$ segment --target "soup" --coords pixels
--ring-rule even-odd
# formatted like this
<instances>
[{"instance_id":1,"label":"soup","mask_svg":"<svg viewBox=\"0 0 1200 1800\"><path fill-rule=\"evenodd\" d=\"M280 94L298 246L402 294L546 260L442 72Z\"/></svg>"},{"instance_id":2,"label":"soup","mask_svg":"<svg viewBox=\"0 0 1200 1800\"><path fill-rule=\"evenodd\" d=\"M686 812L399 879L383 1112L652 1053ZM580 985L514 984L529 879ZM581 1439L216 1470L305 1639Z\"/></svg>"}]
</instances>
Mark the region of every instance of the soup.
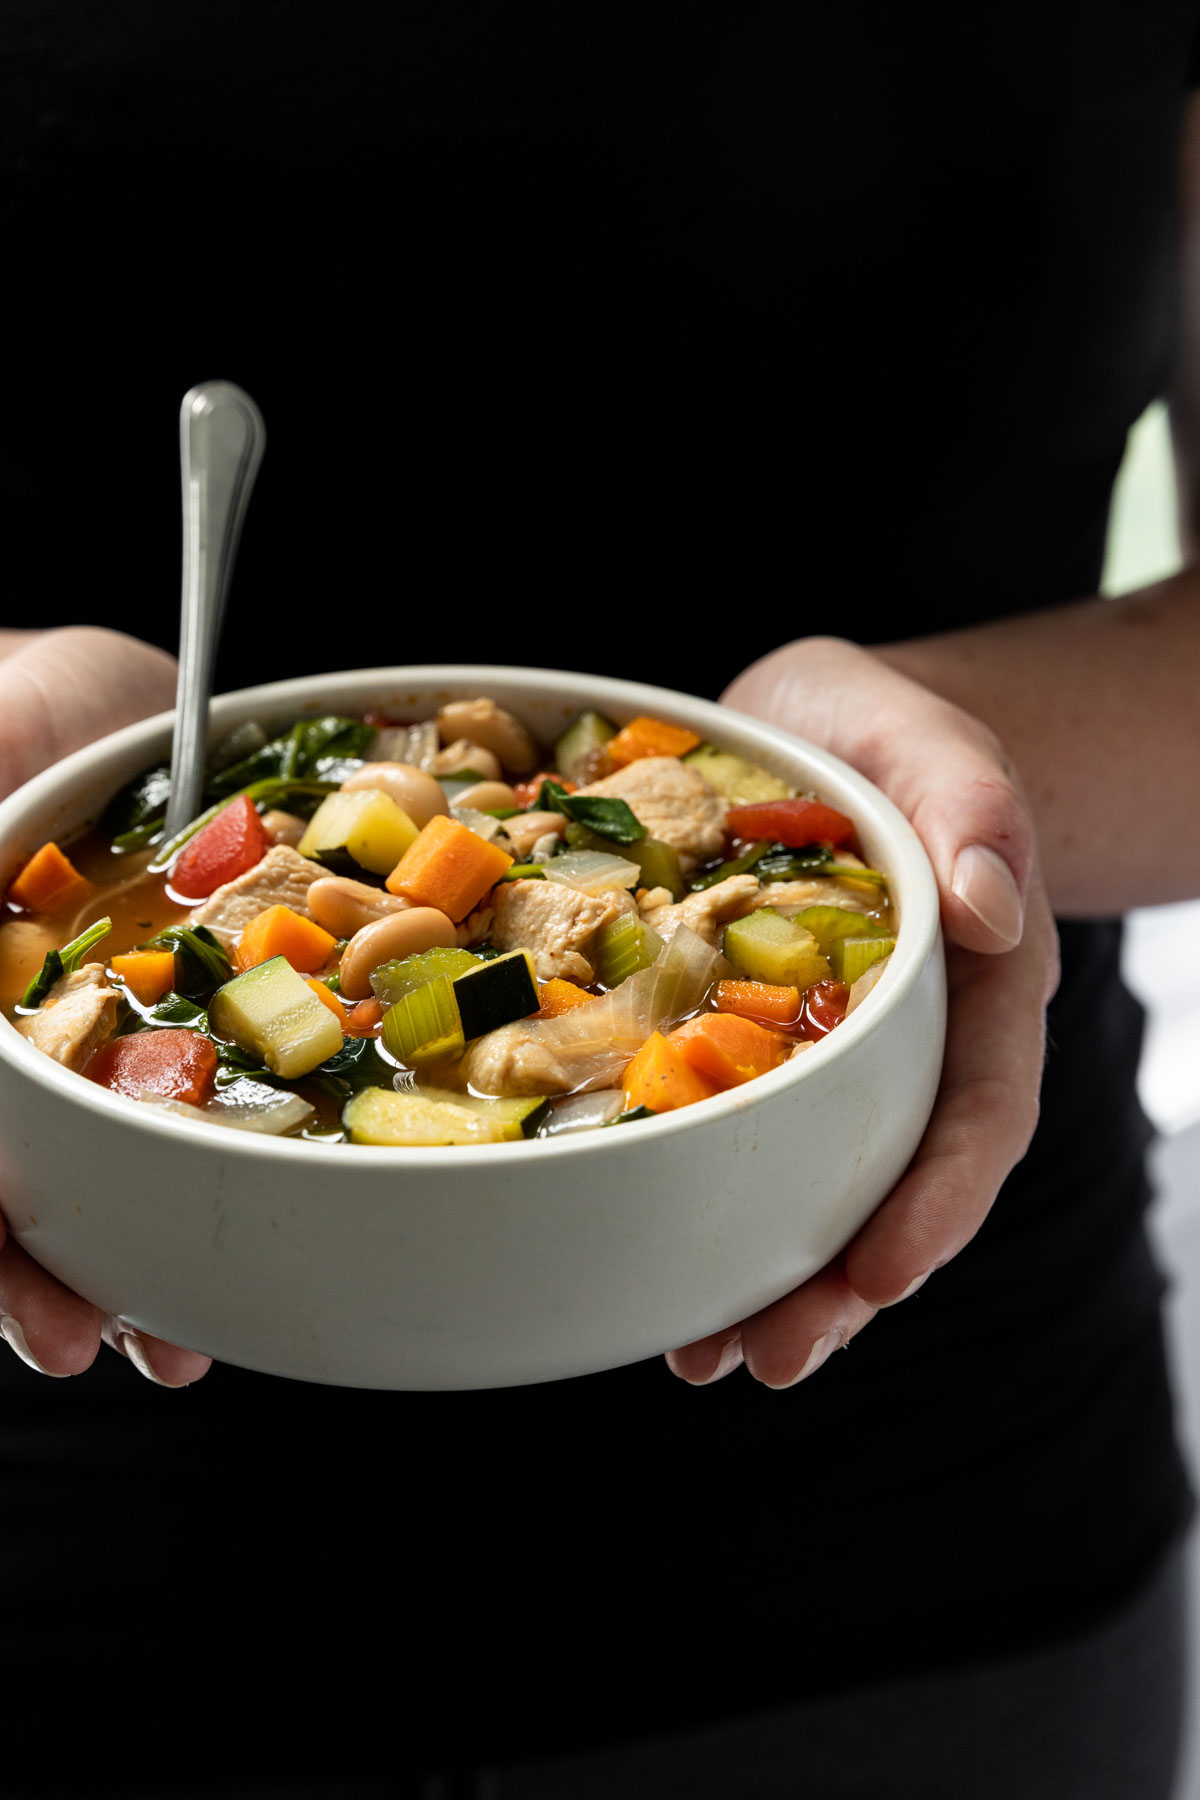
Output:
<instances>
[{"instance_id":1,"label":"soup","mask_svg":"<svg viewBox=\"0 0 1200 1800\"><path fill-rule=\"evenodd\" d=\"M12 879L0 928L0 1005L34 1047L129 1100L231 1128L361 1144L422 1147L503 1142L616 1126L702 1102L779 1068L836 1028L883 971L895 941L886 880L863 862L853 820L760 767L672 723L582 713L551 746L538 744L522 721L482 695L445 704L434 720L409 724L379 717L300 719L278 734L243 726L212 757L203 814L169 842L163 831L169 772L151 768L115 797L97 824L65 843L44 845Z\"/></svg>"}]
</instances>

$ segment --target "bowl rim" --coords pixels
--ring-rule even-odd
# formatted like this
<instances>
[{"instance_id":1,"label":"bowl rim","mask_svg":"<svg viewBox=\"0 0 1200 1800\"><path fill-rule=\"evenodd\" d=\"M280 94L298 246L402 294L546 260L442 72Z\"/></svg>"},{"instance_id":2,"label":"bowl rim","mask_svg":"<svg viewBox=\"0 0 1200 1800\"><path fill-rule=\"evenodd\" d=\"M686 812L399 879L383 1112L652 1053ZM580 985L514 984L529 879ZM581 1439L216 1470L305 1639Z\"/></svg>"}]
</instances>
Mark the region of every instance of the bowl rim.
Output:
<instances>
[{"instance_id":1,"label":"bowl rim","mask_svg":"<svg viewBox=\"0 0 1200 1800\"><path fill-rule=\"evenodd\" d=\"M8 1018L0 1014L0 1059L85 1109L178 1145L180 1139L234 1158L299 1157L315 1172L313 1158L345 1173L349 1167L437 1170L524 1167L531 1157L537 1166L561 1158L621 1149L747 1113L786 1089L830 1069L902 1004L940 944L940 904L934 871L915 829L895 804L850 764L793 733L727 706L656 685L571 671L502 664L395 664L310 675L223 692L213 698L209 728L221 728L223 716L261 707L266 719L322 700L323 691L352 686L454 688L518 685L560 705L566 683L588 704L631 717L654 706L712 729L704 734L720 740L722 729L756 744L776 761L801 759L819 791L822 776L853 789L855 824L870 823L888 844L890 890L903 889L903 919L886 976L854 1012L810 1051L747 1083L703 1102L703 1119L690 1107L626 1124L600 1137L596 1130L497 1144L415 1147L355 1145L348 1163L346 1141L324 1142L225 1130L148 1105L132 1110L127 1098L103 1088L29 1045ZM116 758L171 731L175 712L171 708L108 734L51 765L0 801L0 846L20 814L45 808L94 775L97 758Z\"/></svg>"}]
</instances>

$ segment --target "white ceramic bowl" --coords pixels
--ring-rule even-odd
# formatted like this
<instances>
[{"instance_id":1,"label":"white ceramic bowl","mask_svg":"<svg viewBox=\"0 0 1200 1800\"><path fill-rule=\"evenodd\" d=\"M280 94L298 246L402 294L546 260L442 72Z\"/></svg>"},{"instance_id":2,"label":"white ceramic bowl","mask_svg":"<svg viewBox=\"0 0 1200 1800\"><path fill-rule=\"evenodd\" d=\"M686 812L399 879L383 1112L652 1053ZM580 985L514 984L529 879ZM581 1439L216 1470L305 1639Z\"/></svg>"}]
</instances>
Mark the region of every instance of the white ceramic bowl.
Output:
<instances>
[{"instance_id":1,"label":"white ceramic bowl","mask_svg":"<svg viewBox=\"0 0 1200 1800\"><path fill-rule=\"evenodd\" d=\"M279 724L307 712L376 710L417 719L451 698L486 692L521 715L546 743L583 707L598 707L620 722L643 712L684 724L819 794L855 819L867 857L887 872L900 923L896 950L878 986L837 1030L802 1057L725 1095L661 1118L530 1144L400 1151L263 1138L158 1115L61 1068L0 1019L0 1195L11 1230L32 1257L98 1306L153 1334L248 1368L311 1381L366 1388L451 1389L534 1383L629 1364L728 1326L788 1292L840 1250L904 1171L932 1109L944 1048L945 982L934 877L913 828L876 789L835 757L741 714L664 690L577 674L439 665L312 677L221 696L211 709L214 735L250 718ZM39 843L86 823L126 780L170 751L170 713L118 732L57 764L0 805L0 888Z\"/></svg>"}]
</instances>

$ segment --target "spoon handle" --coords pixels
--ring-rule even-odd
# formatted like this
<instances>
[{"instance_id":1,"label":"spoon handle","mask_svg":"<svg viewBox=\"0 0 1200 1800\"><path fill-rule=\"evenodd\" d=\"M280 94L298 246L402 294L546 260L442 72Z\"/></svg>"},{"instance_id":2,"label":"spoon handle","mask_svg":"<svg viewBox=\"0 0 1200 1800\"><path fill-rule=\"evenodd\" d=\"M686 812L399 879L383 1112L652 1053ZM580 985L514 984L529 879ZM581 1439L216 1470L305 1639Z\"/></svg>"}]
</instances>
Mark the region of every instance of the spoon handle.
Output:
<instances>
[{"instance_id":1,"label":"spoon handle","mask_svg":"<svg viewBox=\"0 0 1200 1800\"><path fill-rule=\"evenodd\" d=\"M192 388L185 396L179 414L183 512L183 555L179 666L169 799L165 830L168 839L200 811L207 740L207 716L217 647L243 520L265 446L265 427L257 406L245 392L230 382L210 381Z\"/></svg>"}]
</instances>

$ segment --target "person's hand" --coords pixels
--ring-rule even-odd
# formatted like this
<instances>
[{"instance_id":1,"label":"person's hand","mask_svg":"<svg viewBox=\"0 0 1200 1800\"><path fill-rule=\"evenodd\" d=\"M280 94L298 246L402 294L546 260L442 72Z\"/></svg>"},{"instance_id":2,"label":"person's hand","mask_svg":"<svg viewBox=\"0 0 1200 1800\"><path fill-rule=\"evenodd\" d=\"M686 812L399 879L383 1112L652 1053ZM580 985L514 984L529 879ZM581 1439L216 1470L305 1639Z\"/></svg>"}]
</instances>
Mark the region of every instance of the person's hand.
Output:
<instances>
[{"instance_id":1,"label":"person's hand","mask_svg":"<svg viewBox=\"0 0 1200 1800\"><path fill-rule=\"evenodd\" d=\"M58 759L111 731L174 704L175 661L161 651L117 632L82 627L39 633L0 633L0 798ZM0 1332L24 1362L48 1375L67 1376L89 1368L103 1339L153 1381L171 1387L183 1386L205 1374L211 1359L134 1331L61 1285L4 1234L4 1220L0 1217Z\"/></svg>"},{"instance_id":2,"label":"person's hand","mask_svg":"<svg viewBox=\"0 0 1200 1800\"><path fill-rule=\"evenodd\" d=\"M949 1007L943 1080L929 1125L905 1176L836 1260L788 1295L734 1327L668 1354L674 1373L697 1386L721 1378L743 1362L752 1376L769 1387L787 1387L818 1369L834 1349L845 1345L884 1307L905 1299L961 1250L980 1227L1009 1171L1026 1151L1037 1119L1043 1057L1045 1009L1058 980L1057 936L1040 877L1033 826L1010 764L995 736L975 719L887 666L880 656L838 639L805 639L784 647L744 670L722 697L730 706L775 723L840 755L880 787L913 822L937 873L947 947Z\"/></svg>"}]
</instances>

